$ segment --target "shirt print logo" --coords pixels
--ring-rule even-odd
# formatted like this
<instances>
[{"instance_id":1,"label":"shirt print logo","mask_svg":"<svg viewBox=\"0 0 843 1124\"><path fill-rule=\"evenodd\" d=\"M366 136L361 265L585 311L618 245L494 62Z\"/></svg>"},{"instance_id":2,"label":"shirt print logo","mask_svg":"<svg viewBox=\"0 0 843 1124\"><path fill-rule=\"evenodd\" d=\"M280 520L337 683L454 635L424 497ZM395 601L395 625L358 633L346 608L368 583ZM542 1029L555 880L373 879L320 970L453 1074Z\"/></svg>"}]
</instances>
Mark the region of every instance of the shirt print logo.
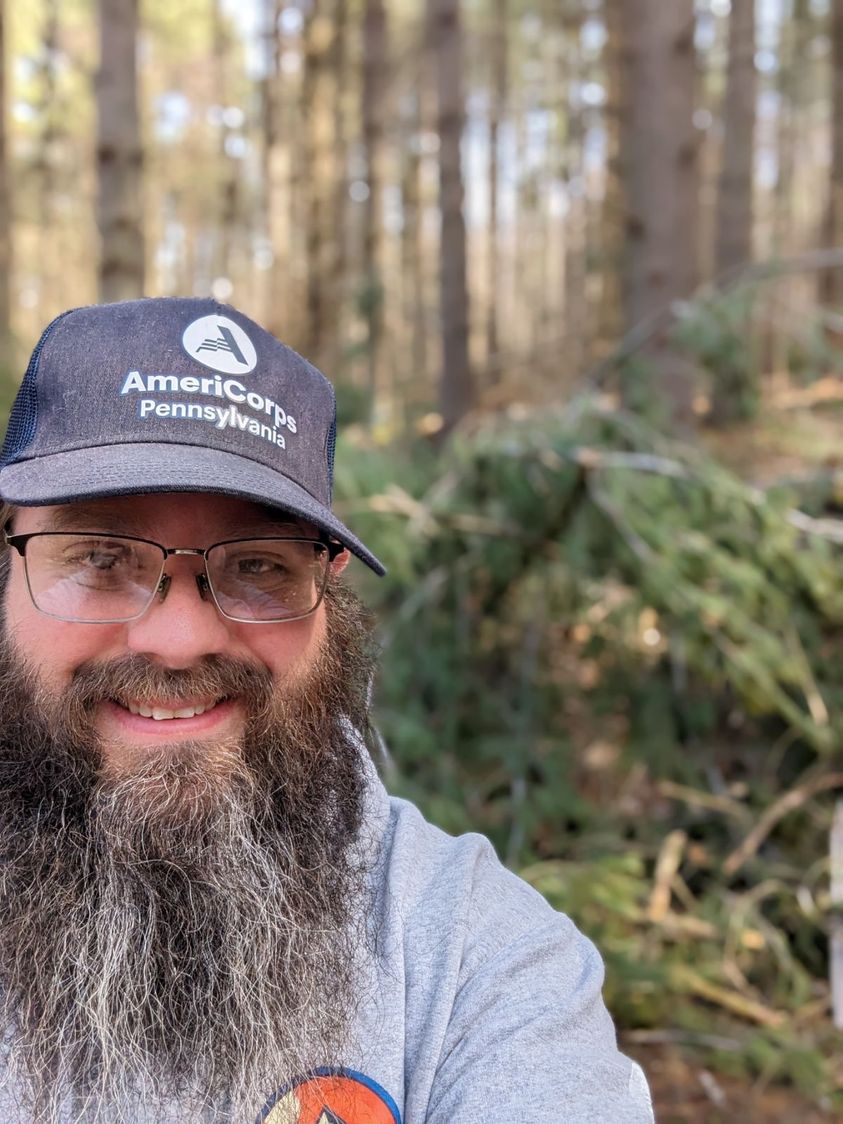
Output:
<instances>
[{"instance_id":1,"label":"shirt print logo","mask_svg":"<svg viewBox=\"0 0 843 1124\"><path fill-rule=\"evenodd\" d=\"M185 351L193 358L208 368L227 374L246 374L255 368L257 361L256 351L246 332L234 321L224 316L210 315L195 320L183 332L182 343Z\"/></svg>"},{"instance_id":2,"label":"shirt print logo","mask_svg":"<svg viewBox=\"0 0 843 1124\"><path fill-rule=\"evenodd\" d=\"M296 1080L273 1096L256 1119L255 1124L401 1124L400 1111L388 1093L369 1077L347 1069L318 1069L310 1076Z\"/></svg>"}]
</instances>

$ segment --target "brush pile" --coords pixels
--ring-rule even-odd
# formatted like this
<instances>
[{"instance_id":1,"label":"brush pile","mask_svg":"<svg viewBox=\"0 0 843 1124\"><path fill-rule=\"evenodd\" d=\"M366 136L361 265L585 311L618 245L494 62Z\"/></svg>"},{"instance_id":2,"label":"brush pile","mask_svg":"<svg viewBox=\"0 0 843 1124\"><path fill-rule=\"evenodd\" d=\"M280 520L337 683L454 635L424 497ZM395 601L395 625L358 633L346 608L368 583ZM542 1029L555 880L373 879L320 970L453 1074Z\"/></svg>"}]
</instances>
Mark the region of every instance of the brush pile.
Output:
<instances>
[{"instance_id":1,"label":"brush pile","mask_svg":"<svg viewBox=\"0 0 843 1124\"><path fill-rule=\"evenodd\" d=\"M339 455L338 507L392 569L388 579L365 589L380 615L385 652L377 706L391 788L412 798L447 831L481 830L491 837L503 857L595 939L608 962L607 1000L630 1040L679 1042L703 1056L708 1066L794 1082L825 1108L843 1108L840 1036L831 1029L827 960L830 925L828 838L837 790L843 790L843 524L784 487L761 491L745 484L700 452L663 439L638 418L585 398L559 414L490 423L455 439L439 458L427 447L399 456L361 447Z\"/></svg>"}]
</instances>

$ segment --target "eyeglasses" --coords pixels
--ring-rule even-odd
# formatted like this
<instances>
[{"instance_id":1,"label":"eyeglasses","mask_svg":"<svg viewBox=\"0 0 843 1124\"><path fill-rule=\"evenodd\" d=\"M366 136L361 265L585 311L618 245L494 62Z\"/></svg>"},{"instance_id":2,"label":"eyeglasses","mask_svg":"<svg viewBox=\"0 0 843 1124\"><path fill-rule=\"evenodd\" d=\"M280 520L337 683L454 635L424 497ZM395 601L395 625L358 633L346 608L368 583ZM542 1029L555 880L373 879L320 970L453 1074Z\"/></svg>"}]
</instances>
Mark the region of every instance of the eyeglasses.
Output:
<instances>
[{"instance_id":1,"label":"eyeglasses","mask_svg":"<svg viewBox=\"0 0 843 1124\"><path fill-rule=\"evenodd\" d=\"M195 576L201 596L210 594L221 615L238 622L267 623L298 620L314 612L324 596L332 560L345 549L340 543L303 538L260 538L228 540L202 548L170 548L146 539L93 532L41 532L13 535L4 532L5 542L23 557L27 585L33 603L39 611L60 620L83 623L124 623L141 617L157 596L165 597L172 578L163 571L169 556L191 555L203 558L204 572Z\"/></svg>"}]
</instances>

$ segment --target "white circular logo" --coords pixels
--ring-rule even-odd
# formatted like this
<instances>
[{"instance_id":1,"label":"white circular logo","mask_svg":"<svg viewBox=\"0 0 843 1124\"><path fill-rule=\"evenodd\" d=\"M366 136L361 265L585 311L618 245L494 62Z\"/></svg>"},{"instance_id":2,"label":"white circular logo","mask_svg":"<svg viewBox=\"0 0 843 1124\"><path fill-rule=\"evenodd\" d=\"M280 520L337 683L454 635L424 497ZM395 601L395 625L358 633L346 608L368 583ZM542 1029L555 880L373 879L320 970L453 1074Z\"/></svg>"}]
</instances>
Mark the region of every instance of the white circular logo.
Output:
<instances>
[{"instance_id":1,"label":"white circular logo","mask_svg":"<svg viewBox=\"0 0 843 1124\"><path fill-rule=\"evenodd\" d=\"M245 374L255 369L257 358L255 347L243 329L231 319L217 315L209 315L193 321L183 332L182 345L190 356L206 367L228 374Z\"/></svg>"}]
</instances>

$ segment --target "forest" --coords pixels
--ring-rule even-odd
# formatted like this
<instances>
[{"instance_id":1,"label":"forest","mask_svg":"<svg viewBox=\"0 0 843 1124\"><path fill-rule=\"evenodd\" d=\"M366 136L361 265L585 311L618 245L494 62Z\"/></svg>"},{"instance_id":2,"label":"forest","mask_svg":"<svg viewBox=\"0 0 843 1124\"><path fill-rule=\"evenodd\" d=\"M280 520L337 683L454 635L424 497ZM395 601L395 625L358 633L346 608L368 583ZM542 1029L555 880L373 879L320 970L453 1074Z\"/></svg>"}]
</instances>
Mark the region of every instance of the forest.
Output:
<instances>
[{"instance_id":1,"label":"forest","mask_svg":"<svg viewBox=\"0 0 843 1124\"><path fill-rule=\"evenodd\" d=\"M0 404L4 417L41 328L66 307L150 295L209 295L237 306L315 362L336 385L340 423L335 508L390 567L386 579L352 575L378 616L383 659L375 699L379 761L391 791L411 798L445 830L486 832L503 859L595 939L607 963L606 996L625 1050L645 1065L660 1121L828 1121L843 1118L843 458L843 0L92 0L0 1Z\"/></svg>"}]
</instances>

